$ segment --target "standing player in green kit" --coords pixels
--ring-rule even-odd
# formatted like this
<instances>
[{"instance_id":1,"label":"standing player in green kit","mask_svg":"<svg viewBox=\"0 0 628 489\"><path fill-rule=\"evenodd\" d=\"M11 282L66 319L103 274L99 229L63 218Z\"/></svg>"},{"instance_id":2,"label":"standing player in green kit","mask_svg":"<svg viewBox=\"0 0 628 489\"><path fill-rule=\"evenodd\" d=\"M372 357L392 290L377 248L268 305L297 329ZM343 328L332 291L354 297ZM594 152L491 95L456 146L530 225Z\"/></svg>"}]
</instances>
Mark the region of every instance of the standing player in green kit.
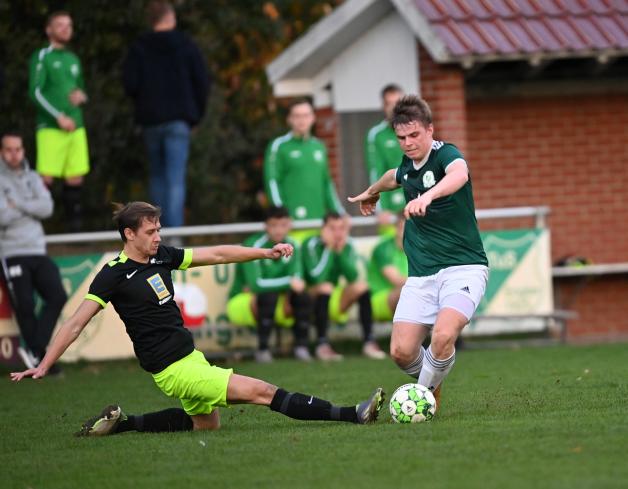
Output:
<instances>
[{"instance_id":1,"label":"standing player in green kit","mask_svg":"<svg viewBox=\"0 0 628 489\"><path fill-rule=\"evenodd\" d=\"M372 186L386 171L398 167L403 157L403 152L400 147L395 133L390 123L394 107L403 95L402 89L395 84L385 85L381 92L382 106L385 118L368 131L365 143L365 156L369 181ZM393 222L395 214L402 210L406 206L402 188L386 193L381 196L377 215L379 224L386 227L382 230L390 230L390 236L394 236L394 230L390 226Z\"/></svg>"},{"instance_id":2,"label":"standing player in green kit","mask_svg":"<svg viewBox=\"0 0 628 489\"><path fill-rule=\"evenodd\" d=\"M54 178L64 178L63 201L66 221L71 231L78 231L81 227L81 190L84 176L89 172L89 161L87 139L81 107L87 102L81 65L77 56L66 48L73 36L73 26L70 14L64 11L59 11L51 14L47 19L46 30L50 45L38 50L31 56L30 63L29 94L37 109L37 172L41 174L47 186L51 186Z\"/></svg>"},{"instance_id":3,"label":"standing player in green kit","mask_svg":"<svg viewBox=\"0 0 628 489\"><path fill-rule=\"evenodd\" d=\"M295 392L289 392L261 380L236 374L230 369L224 369L209 364L202 353L195 349L191 333L184 327L181 312L175 301L171 272L197 266L245 262L261 259L278 260L292 256L293 246L281 242L270 248L254 248L228 245L190 249L182 249L162 245L160 235L160 209L144 202L132 202L118 208L113 217L125 247L118 256L103 266L90 285L88 294L71 317L64 322L38 367L11 374L12 381L19 381L26 377L42 378L98 312L110 302L122 319L142 368L151 373L156 384L164 394L180 400L183 409L173 408L141 415L125 415L117 404L108 406L99 414L85 423L78 435L93 436L110 435L127 431L162 432L218 429L221 425L217 407L243 403L263 405L292 418L305 420L343 421L362 425L375 421L383 401L383 390L379 388L366 400L357 405L342 407L336 406L325 400Z\"/></svg>"},{"instance_id":4,"label":"standing player in green kit","mask_svg":"<svg viewBox=\"0 0 628 489\"><path fill-rule=\"evenodd\" d=\"M265 189L269 202L276 207L286 207L293 220L322 219L327 212L332 211L344 215L345 211L338 198L330 173L326 146L310 133L315 122L315 116L313 108L309 101L301 99L291 103L287 120L290 127L290 132L273 140L266 149L264 168ZM295 237L299 242L317 232L293 232Z\"/></svg>"},{"instance_id":5,"label":"standing player in green kit","mask_svg":"<svg viewBox=\"0 0 628 489\"><path fill-rule=\"evenodd\" d=\"M488 263L477 225L470 177L467 163L458 149L452 144L433 140L432 114L428 104L417 96L405 96L395 106L391 122L405 156L398 168L389 170L374 184L358 196L348 198L352 202L359 202L362 215L373 214L381 193L403 187L406 203L404 213L406 220L403 244L409 265L409 277L402 289L393 320L393 330L391 340L391 355L399 367L434 392L439 407L441 382L452 368L455 360L455 341L476 310L484 294L488 277ZM426 352L421 345L431 329L431 344Z\"/></svg>"}]
</instances>

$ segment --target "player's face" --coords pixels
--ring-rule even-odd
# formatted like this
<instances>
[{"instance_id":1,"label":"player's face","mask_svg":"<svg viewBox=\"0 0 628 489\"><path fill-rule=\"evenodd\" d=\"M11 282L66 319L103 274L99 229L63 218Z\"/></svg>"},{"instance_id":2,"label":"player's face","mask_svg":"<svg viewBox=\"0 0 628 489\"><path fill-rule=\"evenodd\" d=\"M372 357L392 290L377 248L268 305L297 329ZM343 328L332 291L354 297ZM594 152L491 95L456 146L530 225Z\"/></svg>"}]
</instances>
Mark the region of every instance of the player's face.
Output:
<instances>
[{"instance_id":1,"label":"player's face","mask_svg":"<svg viewBox=\"0 0 628 489\"><path fill-rule=\"evenodd\" d=\"M68 16L56 16L50 23L46 29L46 33L51 41L63 44L69 43L73 34L73 26L72 19Z\"/></svg>"},{"instance_id":2,"label":"player's face","mask_svg":"<svg viewBox=\"0 0 628 489\"><path fill-rule=\"evenodd\" d=\"M288 117L288 123L293 133L294 133L300 136L307 136L310 134L312 127L315 122L315 115L312 106L307 103L304 103L293 106Z\"/></svg>"},{"instance_id":3,"label":"player's face","mask_svg":"<svg viewBox=\"0 0 628 489\"><path fill-rule=\"evenodd\" d=\"M160 233L161 225L158 219L152 221L144 218L141 225L135 233L131 232L131 237L127 239L132 243L133 247L141 254L145 256L154 256L157 252L158 247L161 241Z\"/></svg>"},{"instance_id":4,"label":"player's face","mask_svg":"<svg viewBox=\"0 0 628 489\"><path fill-rule=\"evenodd\" d=\"M324 227L325 227L333 243L338 243L343 241L347 239L349 229L345 220L341 218L342 219L331 219L326 223Z\"/></svg>"},{"instance_id":5,"label":"player's face","mask_svg":"<svg viewBox=\"0 0 628 489\"><path fill-rule=\"evenodd\" d=\"M399 125L395 127L395 132L401 148L404 153L410 158L415 161L420 161L426 156L431 147L432 142L433 128L432 124L425 126L420 122L414 121L408 124Z\"/></svg>"},{"instance_id":6,"label":"player's face","mask_svg":"<svg viewBox=\"0 0 628 489\"><path fill-rule=\"evenodd\" d=\"M275 243L279 243L284 241L291 228L291 220L287 216L282 218L272 218L267 220L265 225L267 234L271 240Z\"/></svg>"},{"instance_id":7,"label":"player's face","mask_svg":"<svg viewBox=\"0 0 628 489\"><path fill-rule=\"evenodd\" d=\"M396 92L392 91L394 92L389 92L384 95L383 100L383 110L385 114L386 119L390 120L391 119L394 107L399 100L402 96L402 92Z\"/></svg>"},{"instance_id":8,"label":"player's face","mask_svg":"<svg viewBox=\"0 0 628 489\"><path fill-rule=\"evenodd\" d=\"M20 137L12 136L5 136L2 140L2 144L0 154L2 158L9 167L13 168L17 168L21 165L24 158L24 150L22 140Z\"/></svg>"}]
</instances>

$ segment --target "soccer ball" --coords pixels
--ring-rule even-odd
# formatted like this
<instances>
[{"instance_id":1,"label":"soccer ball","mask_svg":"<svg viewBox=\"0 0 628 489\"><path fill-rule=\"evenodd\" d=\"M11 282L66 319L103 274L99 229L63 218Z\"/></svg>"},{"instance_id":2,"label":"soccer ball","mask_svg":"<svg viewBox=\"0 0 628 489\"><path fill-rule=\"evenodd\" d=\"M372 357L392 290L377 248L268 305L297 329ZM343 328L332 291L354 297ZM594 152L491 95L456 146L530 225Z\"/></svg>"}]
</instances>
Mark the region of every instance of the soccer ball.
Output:
<instances>
[{"instance_id":1,"label":"soccer ball","mask_svg":"<svg viewBox=\"0 0 628 489\"><path fill-rule=\"evenodd\" d=\"M422 385L413 383L408 383L397 388L390 399L389 407L390 413L394 421L398 423L417 423L432 420L436 409L436 401L431 391Z\"/></svg>"}]
</instances>

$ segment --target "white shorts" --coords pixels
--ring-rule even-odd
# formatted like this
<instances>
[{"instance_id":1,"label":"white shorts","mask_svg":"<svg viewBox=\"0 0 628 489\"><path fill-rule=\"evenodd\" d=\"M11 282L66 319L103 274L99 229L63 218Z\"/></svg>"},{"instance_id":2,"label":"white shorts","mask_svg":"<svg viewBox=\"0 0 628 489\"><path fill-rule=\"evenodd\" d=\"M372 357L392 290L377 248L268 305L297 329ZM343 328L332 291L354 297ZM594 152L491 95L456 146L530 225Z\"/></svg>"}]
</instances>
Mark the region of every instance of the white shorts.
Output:
<instances>
[{"instance_id":1,"label":"white shorts","mask_svg":"<svg viewBox=\"0 0 628 489\"><path fill-rule=\"evenodd\" d=\"M455 294L460 294L472 300L476 310L485 292L488 279L489 268L483 265L465 265L449 267L441 270L436 274L423 277L409 277L402 289L392 322L408 322L430 326L434 324L445 299Z\"/></svg>"}]
</instances>

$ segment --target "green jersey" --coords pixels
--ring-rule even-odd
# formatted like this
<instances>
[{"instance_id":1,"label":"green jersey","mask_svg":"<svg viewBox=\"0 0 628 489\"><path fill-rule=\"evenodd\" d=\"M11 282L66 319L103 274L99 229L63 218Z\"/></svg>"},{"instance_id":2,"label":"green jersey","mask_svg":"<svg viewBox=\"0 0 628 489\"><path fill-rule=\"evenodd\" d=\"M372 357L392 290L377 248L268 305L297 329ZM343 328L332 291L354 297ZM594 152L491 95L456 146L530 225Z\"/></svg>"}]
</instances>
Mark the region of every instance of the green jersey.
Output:
<instances>
[{"instance_id":1,"label":"green jersey","mask_svg":"<svg viewBox=\"0 0 628 489\"><path fill-rule=\"evenodd\" d=\"M472 190L471 177L458 191L450 195L434 200L428 208L425 217L414 216L406 222L404 233L404 251L409 259L409 276L425 276L432 275L445 268L453 266L476 264L488 266L488 262L479 233L475 212ZM441 181L449 164L458 159L463 159L462 155L454 145L434 140L428 157L424 164L417 168L412 160L405 156L396 173L396 182L402 186L407 203L415 199Z\"/></svg>"},{"instance_id":2,"label":"green jersey","mask_svg":"<svg viewBox=\"0 0 628 489\"><path fill-rule=\"evenodd\" d=\"M372 255L368 268L368 283L372 294L384 290L392 288L392 284L387 280L381 271L388 266L392 266L404 277L408 277L408 261L404 251L397 246L395 237L389 237L381 240L374 249Z\"/></svg>"},{"instance_id":3,"label":"green jersey","mask_svg":"<svg viewBox=\"0 0 628 489\"><path fill-rule=\"evenodd\" d=\"M319 236L312 236L304 241L302 246L303 264L303 269L306 282L310 285L315 285L327 282L337 285L340 277L344 277L348 283L356 282L358 275L358 270L357 266L358 258L356 251L349 241L340 252L336 252L326 247Z\"/></svg>"},{"instance_id":4,"label":"green jersey","mask_svg":"<svg viewBox=\"0 0 628 489\"><path fill-rule=\"evenodd\" d=\"M70 104L69 93L78 88L84 91L84 84L81 65L77 55L66 49L56 49L51 46L35 51L30 60L29 94L37 108L37 128L59 128L56 119L62 114L73 119L77 128L83 127L83 120L81 108Z\"/></svg>"},{"instance_id":5,"label":"green jersey","mask_svg":"<svg viewBox=\"0 0 628 489\"><path fill-rule=\"evenodd\" d=\"M274 206L283 206L287 208L292 218L299 220L321 218L329 211L335 211L344 214L344 210L338 199L329 171L327 152L323 143L315 137L299 138L289 133L272 141L266 150L264 168L265 189L269 200Z\"/></svg>"},{"instance_id":6,"label":"green jersey","mask_svg":"<svg viewBox=\"0 0 628 489\"><path fill-rule=\"evenodd\" d=\"M230 298L246 290L254 293L273 292L282 292L290 289L290 283L293 278L302 278L301 258L296 243L287 236L284 241L294 246L294 253L289 257L283 257L277 260L267 259L237 264L235 278L229 293ZM266 233L259 233L249 237L243 242L244 246L270 249L276 244L270 240Z\"/></svg>"},{"instance_id":7,"label":"green jersey","mask_svg":"<svg viewBox=\"0 0 628 489\"><path fill-rule=\"evenodd\" d=\"M395 132L386 120L384 120L370 129L367 134L365 146L366 163L370 184L374 183L388 170L397 168L401 163L403 156L403 152L400 147ZM379 205L382 210L393 212L397 212L406 207L402 188L389 192L383 193L380 198Z\"/></svg>"}]
</instances>

